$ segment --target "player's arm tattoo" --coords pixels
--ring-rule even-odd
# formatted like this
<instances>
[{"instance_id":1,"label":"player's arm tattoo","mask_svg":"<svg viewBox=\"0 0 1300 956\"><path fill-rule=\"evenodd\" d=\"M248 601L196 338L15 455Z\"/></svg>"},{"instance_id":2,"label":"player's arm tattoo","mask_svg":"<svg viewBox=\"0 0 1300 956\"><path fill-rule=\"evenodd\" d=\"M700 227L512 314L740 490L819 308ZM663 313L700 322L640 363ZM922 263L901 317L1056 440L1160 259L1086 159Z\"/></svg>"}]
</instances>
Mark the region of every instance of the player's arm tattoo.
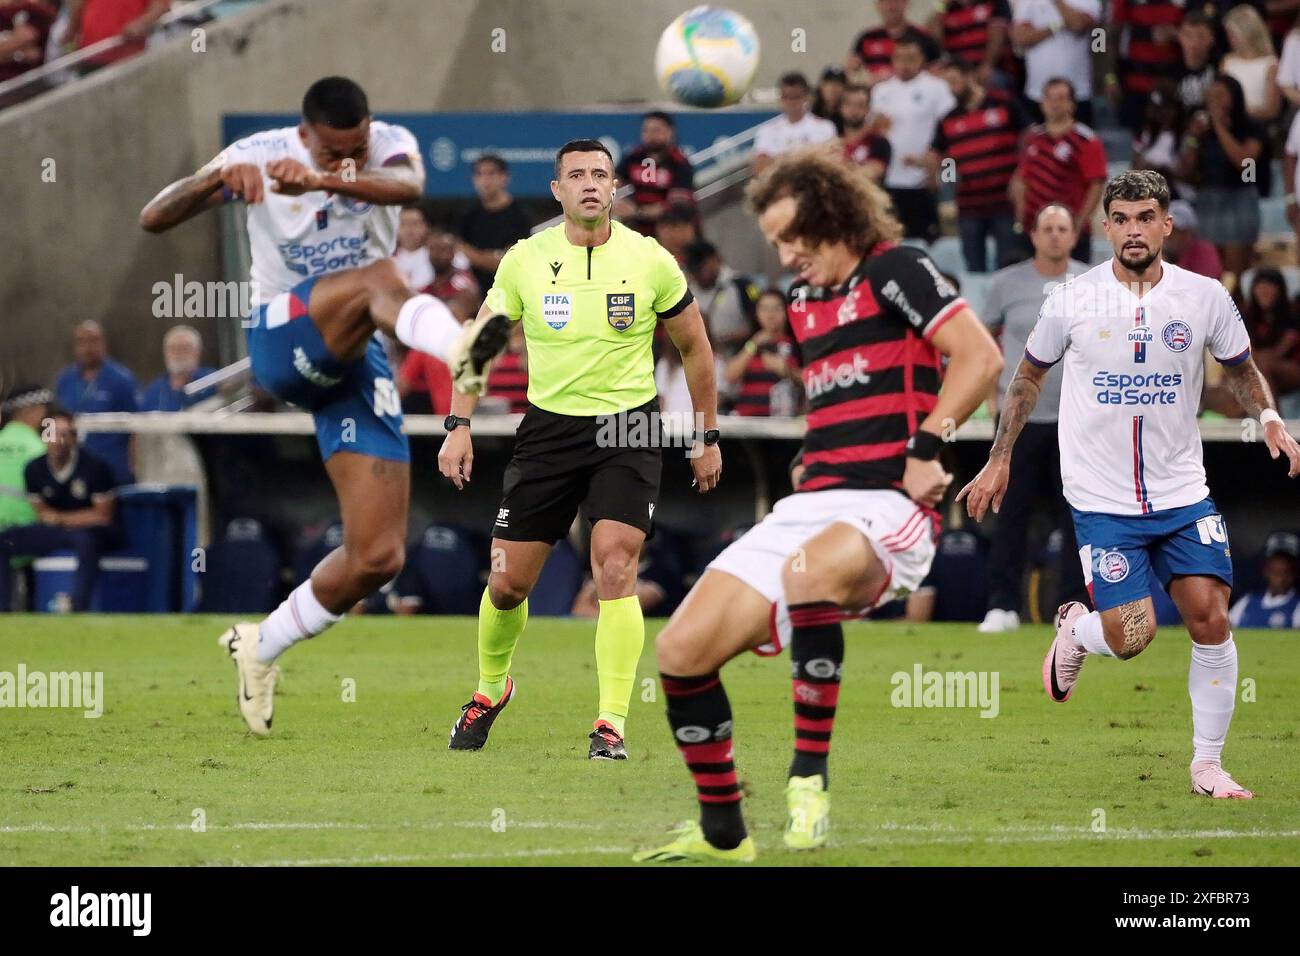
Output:
<instances>
[{"instance_id":1,"label":"player's arm tattoo","mask_svg":"<svg viewBox=\"0 0 1300 956\"><path fill-rule=\"evenodd\" d=\"M1258 418L1263 410L1275 407L1272 394L1267 382L1252 357L1248 356L1245 360L1234 366L1224 366L1224 379L1231 393L1250 418Z\"/></svg>"},{"instance_id":2,"label":"player's arm tattoo","mask_svg":"<svg viewBox=\"0 0 1300 956\"><path fill-rule=\"evenodd\" d=\"M222 188L221 164L210 164L194 174L176 181L165 188L146 205L140 216L141 225L149 231L160 232L179 224L213 205Z\"/></svg>"},{"instance_id":3,"label":"player's arm tattoo","mask_svg":"<svg viewBox=\"0 0 1300 956\"><path fill-rule=\"evenodd\" d=\"M1116 656L1122 659L1129 659L1142 652L1154 638L1155 628L1149 614L1147 600L1142 600L1128 603L1120 607L1119 613L1123 639L1122 648L1118 651Z\"/></svg>"},{"instance_id":4,"label":"player's arm tattoo","mask_svg":"<svg viewBox=\"0 0 1300 956\"><path fill-rule=\"evenodd\" d=\"M1005 394L996 434L990 452L990 459L1009 457L1014 444L1039 398L1045 371L1023 359Z\"/></svg>"}]
</instances>

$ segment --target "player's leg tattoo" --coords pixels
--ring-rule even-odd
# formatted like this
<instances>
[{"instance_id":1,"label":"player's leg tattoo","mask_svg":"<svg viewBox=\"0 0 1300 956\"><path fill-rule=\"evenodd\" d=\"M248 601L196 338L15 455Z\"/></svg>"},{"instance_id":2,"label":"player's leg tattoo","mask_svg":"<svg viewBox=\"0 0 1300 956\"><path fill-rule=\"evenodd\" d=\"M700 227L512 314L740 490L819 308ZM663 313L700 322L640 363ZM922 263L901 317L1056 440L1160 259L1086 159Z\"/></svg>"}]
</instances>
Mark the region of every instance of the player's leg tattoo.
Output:
<instances>
[{"instance_id":1,"label":"player's leg tattoo","mask_svg":"<svg viewBox=\"0 0 1300 956\"><path fill-rule=\"evenodd\" d=\"M1127 660L1142 652L1154 638L1156 631L1155 623L1151 613L1150 601L1142 600L1123 605L1119 609L1119 618L1121 642L1120 647L1115 649L1117 657Z\"/></svg>"}]
</instances>

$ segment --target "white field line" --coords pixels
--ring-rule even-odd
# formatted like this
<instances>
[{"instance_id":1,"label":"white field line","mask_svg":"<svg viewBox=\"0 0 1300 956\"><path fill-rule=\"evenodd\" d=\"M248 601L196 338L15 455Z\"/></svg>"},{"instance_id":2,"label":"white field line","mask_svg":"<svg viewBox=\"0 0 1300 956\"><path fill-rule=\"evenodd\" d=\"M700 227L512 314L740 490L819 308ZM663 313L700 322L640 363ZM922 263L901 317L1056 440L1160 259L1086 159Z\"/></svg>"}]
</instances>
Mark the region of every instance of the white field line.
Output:
<instances>
[{"instance_id":1,"label":"white field line","mask_svg":"<svg viewBox=\"0 0 1300 956\"><path fill-rule=\"evenodd\" d=\"M1153 830L1115 827L1099 833L1086 826L1040 825L1005 826L983 829L957 827L945 824L901 824L889 822L877 825L836 825L836 833L867 833L875 836L833 841L839 845L923 845L927 843L998 843L1127 840L1150 841L1224 839L1300 839L1300 830L1232 829ZM401 830L477 829L492 832L487 821L438 821L381 823L335 821L299 822L239 822L231 824L207 824L204 831L346 831L379 832ZM181 832L193 830L190 823L62 826L37 823L17 825L0 825L0 834L59 834ZM504 830L592 831L591 824L568 821L506 821ZM528 852L540 855L596 851L553 850ZM454 854L437 857L451 859Z\"/></svg>"}]
</instances>

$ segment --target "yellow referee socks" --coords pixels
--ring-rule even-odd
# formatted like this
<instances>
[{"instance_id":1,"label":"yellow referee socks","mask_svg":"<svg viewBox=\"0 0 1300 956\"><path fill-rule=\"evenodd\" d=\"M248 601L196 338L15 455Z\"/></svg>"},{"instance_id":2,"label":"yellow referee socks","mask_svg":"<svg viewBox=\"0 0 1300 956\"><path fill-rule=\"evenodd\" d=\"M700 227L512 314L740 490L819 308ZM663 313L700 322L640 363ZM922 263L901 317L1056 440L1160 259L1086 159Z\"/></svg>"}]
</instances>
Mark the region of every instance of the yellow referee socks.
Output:
<instances>
[{"instance_id":1,"label":"yellow referee socks","mask_svg":"<svg viewBox=\"0 0 1300 956\"><path fill-rule=\"evenodd\" d=\"M600 602L595 644L599 687L599 720L608 721L622 737L635 681L637 667L644 643L645 631L643 615L637 597L633 596Z\"/></svg>"},{"instance_id":2,"label":"yellow referee socks","mask_svg":"<svg viewBox=\"0 0 1300 956\"><path fill-rule=\"evenodd\" d=\"M480 603L478 627L479 685L478 692L495 704L505 692L506 681L515 647L527 621L528 613L528 603L526 599L516 608L509 610L499 610L491 602L488 591L485 587Z\"/></svg>"}]
</instances>

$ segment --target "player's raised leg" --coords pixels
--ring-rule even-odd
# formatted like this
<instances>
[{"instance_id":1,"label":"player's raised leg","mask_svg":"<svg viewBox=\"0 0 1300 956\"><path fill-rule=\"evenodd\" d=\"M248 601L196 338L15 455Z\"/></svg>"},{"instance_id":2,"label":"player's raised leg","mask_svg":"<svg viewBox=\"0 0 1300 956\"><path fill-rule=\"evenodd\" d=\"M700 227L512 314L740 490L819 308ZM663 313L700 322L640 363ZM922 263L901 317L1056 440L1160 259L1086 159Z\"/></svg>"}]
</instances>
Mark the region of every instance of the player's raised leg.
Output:
<instances>
[{"instance_id":1,"label":"player's raised leg","mask_svg":"<svg viewBox=\"0 0 1300 956\"><path fill-rule=\"evenodd\" d=\"M603 519L593 523L591 543L591 566L599 604L595 643L599 692L599 709L590 738L589 759L621 760L627 757L624 740L625 726L645 635L644 619L636 591L637 569L646 535L642 530L617 520Z\"/></svg>"},{"instance_id":2,"label":"player's raised leg","mask_svg":"<svg viewBox=\"0 0 1300 956\"><path fill-rule=\"evenodd\" d=\"M485 744L492 724L514 696L515 684L509 673L514 651L526 623L528 612L527 596L535 585L552 547L551 543L539 541L516 541L494 538L491 544L491 573L480 603L478 623L479 682L476 690L453 726L449 739L449 750L480 750Z\"/></svg>"},{"instance_id":3,"label":"player's raised leg","mask_svg":"<svg viewBox=\"0 0 1300 956\"><path fill-rule=\"evenodd\" d=\"M1222 767L1222 754L1235 706L1238 674L1237 651L1228 619L1229 585L1217 578L1204 575L1175 576L1169 585L1169 591L1187 627L1192 642L1188 681L1193 727L1193 759L1190 768L1193 792L1215 798L1249 799L1254 795L1233 779Z\"/></svg>"},{"instance_id":4,"label":"player's raised leg","mask_svg":"<svg viewBox=\"0 0 1300 956\"><path fill-rule=\"evenodd\" d=\"M718 671L728 660L767 641L771 599L731 573L712 569L705 572L656 639L656 653L669 726L696 785L700 811L699 821L679 828L676 839L663 847L635 855L638 862L671 862L710 859L733 862L752 862L757 853L746 829L741 806L742 796L735 768L732 740L733 721L731 707Z\"/></svg>"}]
</instances>

